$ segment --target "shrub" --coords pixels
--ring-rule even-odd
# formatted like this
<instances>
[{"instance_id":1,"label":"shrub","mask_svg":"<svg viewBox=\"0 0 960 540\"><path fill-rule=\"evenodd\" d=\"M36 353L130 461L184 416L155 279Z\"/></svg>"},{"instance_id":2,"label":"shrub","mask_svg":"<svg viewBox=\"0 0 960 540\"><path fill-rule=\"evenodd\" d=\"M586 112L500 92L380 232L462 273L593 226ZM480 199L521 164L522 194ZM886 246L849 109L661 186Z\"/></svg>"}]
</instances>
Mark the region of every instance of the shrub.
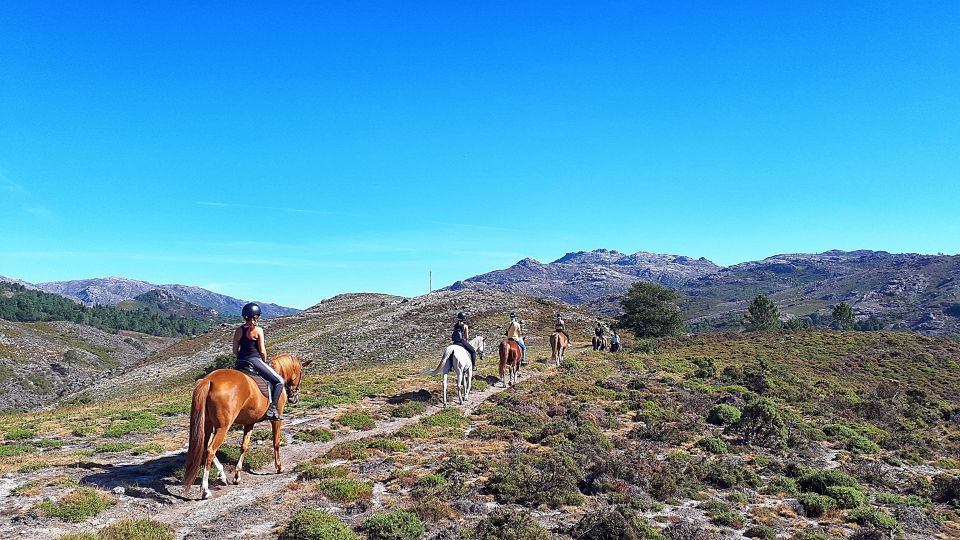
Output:
<instances>
[{"instance_id":1,"label":"shrub","mask_svg":"<svg viewBox=\"0 0 960 540\"><path fill-rule=\"evenodd\" d=\"M380 450L386 452L396 452L405 451L407 448L405 444L401 441L393 438L385 437L378 437L368 440L365 446L370 449Z\"/></svg>"},{"instance_id":2,"label":"shrub","mask_svg":"<svg viewBox=\"0 0 960 540\"><path fill-rule=\"evenodd\" d=\"M856 479L844 472L837 469L808 469L801 474L797 481L800 487L805 491L813 492L824 495L828 495L828 488L835 486L843 486L859 488L859 484Z\"/></svg>"},{"instance_id":3,"label":"shrub","mask_svg":"<svg viewBox=\"0 0 960 540\"><path fill-rule=\"evenodd\" d=\"M876 495L875 500L877 504L882 504L894 506L930 507L931 503L931 499L925 497L914 495L901 495L893 493L880 493Z\"/></svg>"},{"instance_id":4,"label":"shrub","mask_svg":"<svg viewBox=\"0 0 960 540\"><path fill-rule=\"evenodd\" d=\"M745 522L745 518L738 514L727 511L722 512L717 512L710 515L711 522L717 525L727 526L734 528L742 528Z\"/></svg>"},{"instance_id":5,"label":"shrub","mask_svg":"<svg viewBox=\"0 0 960 540\"><path fill-rule=\"evenodd\" d=\"M130 412L119 415L123 422L113 424L103 432L103 436L117 438L125 436L131 433L149 434L157 431L162 423L158 417L152 413L140 411L141 412Z\"/></svg>"},{"instance_id":6,"label":"shrub","mask_svg":"<svg viewBox=\"0 0 960 540\"><path fill-rule=\"evenodd\" d=\"M960 507L960 477L953 476L945 474L940 474L935 477L933 483L933 497L934 502L951 504L955 507Z\"/></svg>"},{"instance_id":7,"label":"shrub","mask_svg":"<svg viewBox=\"0 0 960 540\"><path fill-rule=\"evenodd\" d=\"M295 466L294 471L298 474L298 478L302 480L319 480L329 478L342 478L347 476L348 470L343 467L325 467L309 462L301 462Z\"/></svg>"},{"instance_id":8,"label":"shrub","mask_svg":"<svg viewBox=\"0 0 960 540\"><path fill-rule=\"evenodd\" d=\"M36 437L36 431L30 427L15 427L6 432L5 438L8 440L24 440Z\"/></svg>"},{"instance_id":9,"label":"shrub","mask_svg":"<svg viewBox=\"0 0 960 540\"><path fill-rule=\"evenodd\" d=\"M100 530L97 536L99 540L173 540L174 536L173 530L166 525L150 519L125 519L110 525Z\"/></svg>"},{"instance_id":10,"label":"shrub","mask_svg":"<svg viewBox=\"0 0 960 540\"><path fill-rule=\"evenodd\" d=\"M717 437L706 437L699 440L695 445L713 454L724 454L729 451L729 447L725 441Z\"/></svg>"},{"instance_id":11,"label":"shrub","mask_svg":"<svg viewBox=\"0 0 960 540\"><path fill-rule=\"evenodd\" d=\"M712 461L704 464L704 480L717 487L723 489L734 487L745 487L756 488L763 484L760 477L751 469L733 462Z\"/></svg>"},{"instance_id":12,"label":"shrub","mask_svg":"<svg viewBox=\"0 0 960 540\"><path fill-rule=\"evenodd\" d=\"M447 483L447 481L445 477L439 474L431 473L423 476L416 482L419 487L430 489L435 489L444 487Z\"/></svg>"},{"instance_id":13,"label":"shrub","mask_svg":"<svg viewBox=\"0 0 960 540\"><path fill-rule=\"evenodd\" d=\"M796 496L799 492L798 484L794 479L782 476L778 476L772 480L764 487L763 492L771 495L784 494L790 496Z\"/></svg>"},{"instance_id":14,"label":"shrub","mask_svg":"<svg viewBox=\"0 0 960 540\"><path fill-rule=\"evenodd\" d=\"M96 446L94 450L95 453L113 453L126 451L133 448L134 444L130 442L105 442L107 443L102 443Z\"/></svg>"},{"instance_id":15,"label":"shrub","mask_svg":"<svg viewBox=\"0 0 960 540\"><path fill-rule=\"evenodd\" d=\"M543 455L525 454L513 456L510 460L493 471L487 483L487 487L501 503L513 503L537 505L543 504L554 508L568 504L580 504L583 498L577 487L582 475L580 469L570 456L555 452L551 452Z\"/></svg>"},{"instance_id":16,"label":"shrub","mask_svg":"<svg viewBox=\"0 0 960 540\"><path fill-rule=\"evenodd\" d=\"M323 511L310 509L303 509L296 512L293 516L283 535L285 540L358 540L357 536L346 524L335 517Z\"/></svg>"},{"instance_id":17,"label":"shrub","mask_svg":"<svg viewBox=\"0 0 960 540\"><path fill-rule=\"evenodd\" d=\"M36 448L32 446L13 444L0 445L0 457L11 457L18 456L35 452Z\"/></svg>"},{"instance_id":18,"label":"shrub","mask_svg":"<svg viewBox=\"0 0 960 540\"><path fill-rule=\"evenodd\" d=\"M96 515L107 508L112 504L105 494L90 488L77 488L65 495L57 502L50 501L41 503L38 507L41 512L47 516L62 519L66 521L79 522Z\"/></svg>"},{"instance_id":19,"label":"shrub","mask_svg":"<svg viewBox=\"0 0 960 540\"><path fill-rule=\"evenodd\" d=\"M635 511L624 505L617 505L604 508L600 508L583 516L573 528L570 533L574 540L592 540L596 539L613 540L666 540L663 535L646 523L642 516L638 515Z\"/></svg>"},{"instance_id":20,"label":"shrub","mask_svg":"<svg viewBox=\"0 0 960 540\"><path fill-rule=\"evenodd\" d=\"M352 412L346 413L337 418L337 423L355 430L369 430L375 428L375 421L364 411L354 411Z\"/></svg>"},{"instance_id":21,"label":"shrub","mask_svg":"<svg viewBox=\"0 0 960 540\"><path fill-rule=\"evenodd\" d=\"M755 525L746 529L743 535L747 538L755 538L763 540L776 540L777 536L775 530L769 526L759 525Z\"/></svg>"},{"instance_id":22,"label":"shrub","mask_svg":"<svg viewBox=\"0 0 960 540\"><path fill-rule=\"evenodd\" d=\"M75 533L58 536L56 540L98 540L98 537L92 533L85 532L83 533Z\"/></svg>"},{"instance_id":23,"label":"shrub","mask_svg":"<svg viewBox=\"0 0 960 540\"><path fill-rule=\"evenodd\" d=\"M330 441L335 437L331 430L324 428L316 428L314 429L302 430L297 432L294 436L294 439L306 442L326 442Z\"/></svg>"},{"instance_id":24,"label":"shrub","mask_svg":"<svg viewBox=\"0 0 960 540\"><path fill-rule=\"evenodd\" d=\"M741 419L730 427L735 431L740 433L746 443L772 448L782 448L786 446L787 440L787 429L781 410L773 401L767 398L759 398L743 408Z\"/></svg>"},{"instance_id":25,"label":"shrub","mask_svg":"<svg viewBox=\"0 0 960 540\"><path fill-rule=\"evenodd\" d=\"M867 498L865 494L857 488L848 486L831 486L827 488L827 495L831 497L837 501L837 507L844 509L849 509L856 508L863 505L867 502Z\"/></svg>"},{"instance_id":26,"label":"shrub","mask_svg":"<svg viewBox=\"0 0 960 540\"><path fill-rule=\"evenodd\" d=\"M739 421L742 413L738 408L728 404L717 404L710 409L707 418L707 422L715 425L726 426L733 424Z\"/></svg>"},{"instance_id":27,"label":"shrub","mask_svg":"<svg viewBox=\"0 0 960 540\"><path fill-rule=\"evenodd\" d=\"M831 497L817 493L807 492L798 496L798 500L803 507L808 517L818 517L822 515L826 512L836 507L836 500Z\"/></svg>"},{"instance_id":28,"label":"shrub","mask_svg":"<svg viewBox=\"0 0 960 540\"><path fill-rule=\"evenodd\" d=\"M847 521L855 522L863 526L870 526L878 529L889 530L895 530L899 527L895 518L876 508L867 506L862 506L849 511L846 517Z\"/></svg>"},{"instance_id":29,"label":"shrub","mask_svg":"<svg viewBox=\"0 0 960 540\"><path fill-rule=\"evenodd\" d=\"M367 458L366 444L358 441L347 441L336 445L325 455L330 459L341 459L350 461Z\"/></svg>"},{"instance_id":30,"label":"shrub","mask_svg":"<svg viewBox=\"0 0 960 540\"><path fill-rule=\"evenodd\" d=\"M479 522L472 532L472 540L551 540L551 534L541 526L529 513L512 510L505 508L497 508Z\"/></svg>"},{"instance_id":31,"label":"shrub","mask_svg":"<svg viewBox=\"0 0 960 540\"><path fill-rule=\"evenodd\" d=\"M324 495L333 500L341 502L350 502L370 498L372 494L372 484L354 479L342 478L327 478L319 481L318 488Z\"/></svg>"},{"instance_id":32,"label":"shrub","mask_svg":"<svg viewBox=\"0 0 960 540\"><path fill-rule=\"evenodd\" d=\"M426 404L418 401L408 401L398 405L390 410L390 415L399 418L410 418L423 413L427 408Z\"/></svg>"},{"instance_id":33,"label":"shrub","mask_svg":"<svg viewBox=\"0 0 960 540\"><path fill-rule=\"evenodd\" d=\"M712 358L704 357L695 357L690 359L696 367L693 377L702 379L711 378L717 376L717 368Z\"/></svg>"},{"instance_id":34,"label":"shrub","mask_svg":"<svg viewBox=\"0 0 960 540\"><path fill-rule=\"evenodd\" d=\"M426 529L416 514L406 511L395 511L387 513L373 515L364 520L362 527L371 537L383 540L411 540L425 533Z\"/></svg>"}]
</instances>

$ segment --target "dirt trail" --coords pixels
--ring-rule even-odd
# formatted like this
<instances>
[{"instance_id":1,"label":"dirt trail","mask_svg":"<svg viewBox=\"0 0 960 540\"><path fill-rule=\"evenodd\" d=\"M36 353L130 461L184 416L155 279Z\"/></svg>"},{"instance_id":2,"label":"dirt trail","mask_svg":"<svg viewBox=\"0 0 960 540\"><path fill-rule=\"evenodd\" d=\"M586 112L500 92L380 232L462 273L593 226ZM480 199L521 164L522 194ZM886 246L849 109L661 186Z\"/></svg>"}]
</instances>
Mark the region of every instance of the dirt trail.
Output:
<instances>
[{"instance_id":1,"label":"dirt trail","mask_svg":"<svg viewBox=\"0 0 960 540\"><path fill-rule=\"evenodd\" d=\"M259 472L242 474L240 486L223 485L211 477L212 499L199 500L200 490L196 484L188 500L184 498L180 483L173 485L163 472L183 464L184 450L147 460L133 460L115 465L108 472L84 478L82 483L95 485L106 490L122 487L126 494L117 496L119 503L89 522L76 525L66 524L41 531L32 531L32 538L53 540L62 534L86 531L129 517L148 517L174 527L176 540L182 540L220 518L227 518L236 534L228 537L247 538L273 537L272 530L277 524L264 523L264 516L253 515L237 518L236 511L254 503L260 498L275 495L297 478L292 469L298 464L324 454L337 444L393 433L443 409L443 405L432 405L421 415L381 422L371 430L350 432L325 443L292 442L280 450L285 473L274 474L272 461ZM449 407L461 408L465 416L490 397L508 388L492 385L485 390L471 393L470 401L461 406L457 402L455 385L451 387L452 395ZM526 370L521 372L520 384L535 378L555 367L548 361L547 370ZM319 426L320 418L297 419L287 424L302 427ZM234 528L239 518L243 526ZM217 533L225 533L224 529L218 527Z\"/></svg>"}]
</instances>

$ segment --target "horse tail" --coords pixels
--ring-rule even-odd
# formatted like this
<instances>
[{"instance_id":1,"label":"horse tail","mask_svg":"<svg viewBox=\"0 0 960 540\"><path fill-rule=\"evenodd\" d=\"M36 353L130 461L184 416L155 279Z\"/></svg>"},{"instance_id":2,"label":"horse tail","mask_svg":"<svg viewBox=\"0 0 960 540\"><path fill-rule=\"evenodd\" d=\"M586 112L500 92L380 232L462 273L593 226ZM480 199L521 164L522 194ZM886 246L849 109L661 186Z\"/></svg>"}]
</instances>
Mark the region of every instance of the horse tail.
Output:
<instances>
[{"instance_id":1,"label":"horse tail","mask_svg":"<svg viewBox=\"0 0 960 540\"><path fill-rule=\"evenodd\" d=\"M195 481L206 447L205 426L206 421L205 416L206 404L211 385L210 381L205 378L197 382L194 389L192 402L189 435L189 443L185 468L184 484L185 492L189 491Z\"/></svg>"}]
</instances>

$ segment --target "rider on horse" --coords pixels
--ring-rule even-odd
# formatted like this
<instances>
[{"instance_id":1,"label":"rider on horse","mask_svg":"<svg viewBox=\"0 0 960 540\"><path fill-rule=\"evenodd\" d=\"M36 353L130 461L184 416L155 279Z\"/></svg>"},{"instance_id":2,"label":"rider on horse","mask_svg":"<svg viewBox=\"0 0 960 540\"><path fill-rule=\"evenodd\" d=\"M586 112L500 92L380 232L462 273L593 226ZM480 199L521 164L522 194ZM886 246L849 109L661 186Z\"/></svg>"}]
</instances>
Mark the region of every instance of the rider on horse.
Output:
<instances>
[{"instance_id":1,"label":"rider on horse","mask_svg":"<svg viewBox=\"0 0 960 540\"><path fill-rule=\"evenodd\" d=\"M245 323L236 329L233 338L233 351L237 358L237 369L242 370L253 369L271 385L268 387L270 403L265 418L269 420L283 420L278 411L278 401L284 389L284 380L270 365L267 361L264 333L257 323L261 315L261 309L257 304L252 302L245 305L242 309L242 313Z\"/></svg>"},{"instance_id":2,"label":"rider on horse","mask_svg":"<svg viewBox=\"0 0 960 540\"><path fill-rule=\"evenodd\" d=\"M518 318L515 312L510 312L510 322L505 333L506 336L511 340L517 342L521 350L521 364L526 364L525 355L526 348L522 336L522 328Z\"/></svg>"},{"instance_id":3,"label":"rider on horse","mask_svg":"<svg viewBox=\"0 0 960 540\"><path fill-rule=\"evenodd\" d=\"M603 326L601 321L598 321L595 330L595 335L599 338L603 339L605 334L605 330Z\"/></svg>"},{"instance_id":4,"label":"rider on horse","mask_svg":"<svg viewBox=\"0 0 960 540\"><path fill-rule=\"evenodd\" d=\"M558 312L556 315L556 319L555 330L562 333L566 336L568 345L572 342L569 332L565 329L565 324L561 316L561 313Z\"/></svg>"},{"instance_id":5,"label":"rider on horse","mask_svg":"<svg viewBox=\"0 0 960 540\"><path fill-rule=\"evenodd\" d=\"M476 351L473 346L469 343L469 327L465 322L466 317L464 312L457 313L457 321L454 326L451 338L452 343L460 346L467 350L471 357L471 362L474 369L476 369ZM452 366L452 358L448 364Z\"/></svg>"}]
</instances>

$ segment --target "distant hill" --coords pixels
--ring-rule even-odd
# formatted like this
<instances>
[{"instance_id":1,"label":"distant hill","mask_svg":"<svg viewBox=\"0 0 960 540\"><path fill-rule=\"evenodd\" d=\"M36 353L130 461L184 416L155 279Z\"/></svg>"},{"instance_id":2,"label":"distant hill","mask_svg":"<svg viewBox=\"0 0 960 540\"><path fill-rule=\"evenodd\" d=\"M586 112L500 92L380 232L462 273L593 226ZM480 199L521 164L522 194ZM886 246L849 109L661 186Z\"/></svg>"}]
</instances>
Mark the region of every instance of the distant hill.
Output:
<instances>
[{"instance_id":1,"label":"distant hill","mask_svg":"<svg viewBox=\"0 0 960 540\"><path fill-rule=\"evenodd\" d=\"M137 296L132 300L125 300L114 306L121 309L145 309L174 316L195 319L213 319L219 316L216 310L204 307L188 301L166 290L160 289L154 289Z\"/></svg>"},{"instance_id":2,"label":"distant hill","mask_svg":"<svg viewBox=\"0 0 960 540\"><path fill-rule=\"evenodd\" d=\"M202 288L175 284L158 285L143 281L122 277L109 277L78 280L38 283L30 286L66 297L87 305L115 305L125 301L131 301L146 293L158 290L167 292L185 301L216 312L213 316L237 316L248 301L216 293ZM294 314L301 310L266 302L258 301L266 318Z\"/></svg>"},{"instance_id":3,"label":"distant hill","mask_svg":"<svg viewBox=\"0 0 960 540\"><path fill-rule=\"evenodd\" d=\"M811 318L815 323L828 324L831 307L842 301L852 304L858 319L877 316L887 329L908 330L930 335L960 335L960 256L901 254L865 250L848 252L835 250L817 254L784 254L722 268L706 259L641 252L632 255L601 249L596 251L570 253L548 264L525 258L511 267L456 282L449 288L455 290L488 288L554 298L573 303L590 305L609 315L618 313L620 296L637 280L651 281L675 288L683 295L682 308L689 325L695 330L736 329L749 301L758 294L768 294L786 315Z\"/></svg>"}]
</instances>

